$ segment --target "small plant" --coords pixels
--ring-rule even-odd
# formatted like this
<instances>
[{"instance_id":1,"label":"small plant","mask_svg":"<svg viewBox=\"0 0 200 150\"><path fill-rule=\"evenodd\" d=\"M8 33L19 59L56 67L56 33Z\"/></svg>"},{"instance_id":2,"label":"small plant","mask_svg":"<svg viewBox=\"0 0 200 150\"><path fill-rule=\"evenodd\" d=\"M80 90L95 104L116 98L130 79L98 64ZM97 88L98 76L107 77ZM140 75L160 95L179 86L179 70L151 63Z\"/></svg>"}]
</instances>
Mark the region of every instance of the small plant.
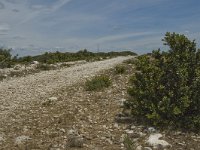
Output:
<instances>
[{"instance_id":1,"label":"small plant","mask_svg":"<svg viewBox=\"0 0 200 150\"><path fill-rule=\"evenodd\" d=\"M38 64L36 68L36 69L46 71L56 69L55 67L48 64Z\"/></svg>"},{"instance_id":2,"label":"small plant","mask_svg":"<svg viewBox=\"0 0 200 150\"><path fill-rule=\"evenodd\" d=\"M135 144L127 134L124 138L124 139L123 143L126 149L127 150L135 150Z\"/></svg>"},{"instance_id":3,"label":"small plant","mask_svg":"<svg viewBox=\"0 0 200 150\"><path fill-rule=\"evenodd\" d=\"M109 87L111 84L111 82L108 76L104 75L100 75L102 76L96 76L90 80L87 80L85 84L85 87L87 91L93 91L100 90L104 88Z\"/></svg>"},{"instance_id":4,"label":"small plant","mask_svg":"<svg viewBox=\"0 0 200 150\"><path fill-rule=\"evenodd\" d=\"M126 70L125 67L126 66L118 65L115 67L115 70L116 74L121 74L125 73Z\"/></svg>"}]
</instances>

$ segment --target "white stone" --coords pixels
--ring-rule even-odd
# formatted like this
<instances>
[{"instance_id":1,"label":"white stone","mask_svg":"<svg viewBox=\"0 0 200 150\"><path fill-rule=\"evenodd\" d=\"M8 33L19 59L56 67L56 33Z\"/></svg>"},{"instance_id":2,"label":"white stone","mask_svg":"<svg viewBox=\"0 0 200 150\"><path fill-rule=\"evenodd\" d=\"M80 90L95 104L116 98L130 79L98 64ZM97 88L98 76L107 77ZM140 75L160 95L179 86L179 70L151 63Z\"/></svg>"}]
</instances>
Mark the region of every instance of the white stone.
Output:
<instances>
[{"instance_id":1,"label":"white stone","mask_svg":"<svg viewBox=\"0 0 200 150\"><path fill-rule=\"evenodd\" d=\"M106 139L107 142L112 145L113 143L111 139Z\"/></svg>"},{"instance_id":2,"label":"white stone","mask_svg":"<svg viewBox=\"0 0 200 150\"><path fill-rule=\"evenodd\" d=\"M55 104L53 103L59 99L56 97L52 97L48 98L48 99L43 101L42 104L43 105L48 105Z\"/></svg>"},{"instance_id":3,"label":"white stone","mask_svg":"<svg viewBox=\"0 0 200 150\"><path fill-rule=\"evenodd\" d=\"M3 135L0 134L0 142L4 141Z\"/></svg>"},{"instance_id":4,"label":"white stone","mask_svg":"<svg viewBox=\"0 0 200 150\"><path fill-rule=\"evenodd\" d=\"M123 98L119 101L120 103L119 104L120 106L124 106L124 102L127 100Z\"/></svg>"},{"instance_id":5,"label":"white stone","mask_svg":"<svg viewBox=\"0 0 200 150\"><path fill-rule=\"evenodd\" d=\"M140 145L136 147L136 150L142 150L142 146Z\"/></svg>"},{"instance_id":6,"label":"white stone","mask_svg":"<svg viewBox=\"0 0 200 150\"><path fill-rule=\"evenodd\" d=\"M52 101L57 101L59 99L56 97L50 97L49 100Z\"/></svg>"},{"instance_id":7,"label":"white stone","mask_svg":"<svg viewBox=\"0 0 200 150\"><path fill-rule=\"evenodd\" d=\"M68 135L75 135L77 132L75 130L71 129L68 131Z\"/></svg>"},{"instance_id":8,"label":"white stone","mask_svg":"<svg viewBox=\"0 0 200 150\"><path fill-rule=\"evenodd\" d=\"M148 147L144 147L143 150L152 150L152 148Z\"/></svg>"},{"instance_id":9,"label":"white stone","mask_svg":"<svg viewBox=\"0 0 200 150\"><path fill-rule=\"evenodd\" d=\"M124 131L128 134L132 134L133 132L133 130L130 130L128 129Z\"/></svg>"},{"instance_id":10,"label":"white stone","mask_svg":"<svg viewBox=\"0 0 200 150\"><path fill-rule=\"evenodd\" d=\"M16 65L15 67L14 65L14 70L20 70L22 66L20 65Z\"/></svg>"},{"instance_id":11,"label":"white stone","mask_svg":"<svg viewBox=\"0 0 200 150\"><path fill-rule=\"evenodd\" d=\"M101 140L105 140L107 138L105 137L101 137Z\"/></svg>"},{"instance_id":12,"label":"white stone","mask_svg":"<svg viewBox=\"0 0 200 150\"><path fill-rule=\"evenodd\" d=\"M149 145L154 147L155 148L168 148L172 146L167 142L163 140L161 140L159 139L163 136L162 135L158 133L159 134L154 134L150 135L147 141L147 142Z\"/></svg>"},{"instance_id":13,"label":"white stone","mask_svg":"<svg viewBox=\"0 0 200 150\"><path fill-rule=\"evenodd\" d=\"M31 62L36 65L39 64L39 63L40 62L36 61Z\"/></svg>"},{"instance_id":14,"label":"white stone","mask_svg":"<svg viewBox=\"0 0 200 150\"><path fill-rule=\"evenodd\" d=\"M19 136L15 139L15 143L18 144L22 144L22 143L27 141L32 139L28 136L22 135L23 136Z\"/></svg>"},{"instance_id":15,"label":"white stone","mask_svg":"<svg viewBox=\"0 0 200 150\"><path fill-rule=\"evenodd\" d=\"M119 126L116 122L114 125L115 128L119 128Z\"/></svg>"},{"instance_id":16,"label":"white stone","mask_svg":"<svg viewBox=\"0 0 200 150\"><path fill-rule=\"evenodd\" d=\"M139 132L140 137L142 137L146 136L146 134L142 132Z\"/></svg>"},{"instance_id":17,"label":"white stone","mask_svg":"<svg viewBox=\"0 0 200 150\"><path fill-rule=\"evenodd\" d=\"M65 129L64 130L63 128L59 130L64 133L66 132Z\"/></svg>"},{"instance_id":18,"label":"white stone","mask_svg":"<svg viewBox=\"0 0 200 150\"><path fill-rule=\"evenodd\" d=\"M131 129L135 129L137 127L133 125L132 124Z\"/></svg>"},{"instance_id":19,"label":"white stone","mask_svg":"<svg viewBox=\"0 0 200 150\"><path fill-rule=\"evenodd\" d=\"M149 127L148 130L148 132L153 133L157 130L153 127Z\"/></svg>"},{"instance_id":20,"label":"white stone","mask_svg":"<svg viewBox=\"0 0 200 150\"><path fill-rule=\"evenodd\" d=\"M6 77L9 75L5 74L2 76L6 78Z\"/></svg>"}]
</instances>

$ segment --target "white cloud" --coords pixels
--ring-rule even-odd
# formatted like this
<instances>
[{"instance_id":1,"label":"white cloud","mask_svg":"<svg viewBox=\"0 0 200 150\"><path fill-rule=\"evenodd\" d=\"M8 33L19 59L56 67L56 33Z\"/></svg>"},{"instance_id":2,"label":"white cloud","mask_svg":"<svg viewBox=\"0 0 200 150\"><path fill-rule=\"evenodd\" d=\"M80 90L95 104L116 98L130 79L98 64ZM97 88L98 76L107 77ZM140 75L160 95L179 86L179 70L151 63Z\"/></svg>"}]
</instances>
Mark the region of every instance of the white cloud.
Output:
<instances>
[{"instance_id":1,"label":"white cloud","mask_svg":"<svg viewBox=\"0 0 200 150\"><path fill-rule=\"evenodd\" d=\"M0 24L0 35L3 35L3 38L6 34L7 36L10 29L9 25L5 24Z\"/></svg>"},{"instance_id":2,"label":"white cloud","mask_svg":"<svg viewBox=\"0 0 200 150\"><path fill-rule=\"evenodd\" d=\"M53 12L59 9L63 6L72 1L73 0L59 0L56 4L51 7L51 11Z\"/></svg>"},{"instance_id":3,"label":"white cloud","mask_svg":"<svg viewBox=\"0 0 200 150\"><path fill-rule=\"evenodd\" d=\"M5 24L0 24L0 32L3 31L9 31L10 29L9 25Z\"/></svg>"},{"instance_id":4,"label":"white cloud","mask_svg":"<svg viewBox=\"0 0 200 150\"><path fill-rule=\"evenodd\" d=\"M56 11L61 8L61 7L65 5L71 1L73 0L59 0L51 6L45 5L33 5L29 8L31 8L29 11L29 12L23 20L16 25L20 25L30 21L37 17L39 17L44 16L41 14L48 13L52 13Z\"/></svg>"},{"instance_id":5,"label":"white cloud","mask_svg":"<svg viewBox=\"0 0 200 150\"><path fill-rule=\"evenodd\" d=\"M96 41L97 43L101 43L113 41L116 41L128 38L140 36L149 35L153 33L154 32L140 32L136 33L129 33L125 34L111 35L100 38L99 37Z\"/></svg>"}]
</instances>

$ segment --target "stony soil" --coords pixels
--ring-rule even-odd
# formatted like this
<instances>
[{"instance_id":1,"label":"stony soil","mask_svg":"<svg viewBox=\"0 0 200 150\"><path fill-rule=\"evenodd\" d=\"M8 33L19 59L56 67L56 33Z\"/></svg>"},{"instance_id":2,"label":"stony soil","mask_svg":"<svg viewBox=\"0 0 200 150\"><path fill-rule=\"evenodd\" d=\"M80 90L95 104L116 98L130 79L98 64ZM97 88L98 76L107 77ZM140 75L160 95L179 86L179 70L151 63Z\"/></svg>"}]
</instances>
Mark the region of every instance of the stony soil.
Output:
<instances>
[{"instance_id":1,"label":"stony soil","mask_svg":"<svg viewBox=\"0 0 200 150\"><path fill-rule=\"evenodd\" d=\"M112 150L125 149L150 150L154 148L145 142L151 134L160 133L163 135L163 139L173 146L168 148L174 150L180 149L189 150L196 150L200 149L200 135L193 133L186 133L178 131L172 131L168 130L160 131L155 128L150 128L146 126L134 123L134 121L124 117L118 119L119 113L123 111L122 107L122 101L126 100L128 96L126 92L130 75L134 73L134 66L131 64L124 64L126 67L126 73L122 74L116 74L113 68L116 64L122 63L127 57L114 58L114 59L91 63L59 70L49 71L10 80L0 83L0 115L1 119L0 128L0 149L5 150L64 150L68 149L99 150ZM110 76L112 83L110 87L100 91L86 91L84 88L84 81L89 78L97 74L106 74ZM70 143L72 139L69 134L73 132L81 138L80 144L75 144L75 147L70 147Z\"/></svg>"}]
</instances>

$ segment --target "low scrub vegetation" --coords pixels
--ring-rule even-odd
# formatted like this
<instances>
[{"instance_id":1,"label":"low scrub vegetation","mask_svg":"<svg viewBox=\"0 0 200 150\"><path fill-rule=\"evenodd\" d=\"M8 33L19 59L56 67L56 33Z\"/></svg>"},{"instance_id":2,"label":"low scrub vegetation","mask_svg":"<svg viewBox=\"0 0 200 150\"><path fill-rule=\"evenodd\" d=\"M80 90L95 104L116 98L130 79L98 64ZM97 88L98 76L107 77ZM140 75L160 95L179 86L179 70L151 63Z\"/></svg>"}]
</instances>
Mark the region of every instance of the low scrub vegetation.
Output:
<instances>
[{"instance_id":1,"label":"low scrub vegetation","mask_svg":"<svg viewBox=\"0 0 200 150\"><path fill-rule=\"evenodd\" d=\"M124 63L129 64L134 64L135 62L135 58L130 58L132 59L125 60Z\"/></svg>"},{"instance_id":2,"label":"low scrub vegetation","mask_svg":"<svg viewBox=\"0 0 200 150\"><path fill-rule=\"evenodd\" d=\"M136 63L137 72L132 76L131 81L132 87L128 91L131 97L126 104L127 107L131 109L133 115L141 121L155 125L163 126L163 125L194 130L200 129L200 61L200 50L196 48L196 44L195 41L191 41L183 35L178 34L174 33L167 33L163 40L165 45L169 46L169 51L163 52L156 50L151 53L151 55L144 55L139 57Z\"/></svg>"},{"instance_id":3,"label":"low scrub vegetation","mask_svg":"<svg viewBox=\"0 0 200 150\"><path fill-rule=\"evenodd\" d=\"M36 69L46 71L55 69L57 68L48 64L38 64L36 68Z\"/></svg>"},{"instance_id":4,"label":"low scrub vegetation","mask_svg":"<svg viewBox=\"0 0 200 150\"><path fill-rule=\"evenodd\" d=\"M85 89L88 91L95 91L100 90L104 88L109 87L111 85L111 81L109 77L105 75L99 75L101 76L96 76L91 79L92 80L87 80L85 84Z\"/></svg>"},{"instance_id":5,"label":"low scrub vegetation","mask_svg":"<svg viewBox=\"0 0 200 150\"><path fill-rule=\"evenodd\" d=\"M17 56L12 57L12 56L10 52L11 52L11 49L6 49L0 48L0 69L5 68L10 68L15 62L17 58Z\"/></svg>"},{"instance_id":6,"label":"low scrub vegetation","mask_svg":"<svg viewBox=\"0 0 200 150\"><path fill-rule=\"evenodd\" d=\"M18 57L17 55L13 57L12 56L10 52L11 52L11 49L6 49L0 48L0 68L7 68L11 67L16 64L29 64L34 61L37 61L41 63L49 64L53 64L61 62L66 62L82 60L91 61L95 61L110 58L119 56L138 55L135 53L130 51L114 52L100 52L96 53L90 52L87 50L86 49L78 51L79 52L74 53L68 52L63 53L56 51L58 52L47 52L41 55L34 56L30 56Z\"/></svg>"},{"instance_id":7,"label":"low scrub vegetation","mask_svg":"<svg viewBox=\"0 0 200 150\"><path fill-rule=\"evenodd\" d=\"M100 60L108 58L110 58L118 56L137 55L134 53L129 51L117 52L110 52L106 53L102 52L96 53L90 52L85 49L83 50L81 50L75 53L65 52L67 53L56 52L50 53L52 52L47 52L42 55L34 56L29 56L23 57L18 59L18 62L31 62L34 60L39 62L42 63L52 64L60 62L66 62L73 61L84 60L89 61Z\"/></svg>"},{"instance_id":8,"label":"low scrub vegetation","mask_svg":"<svg viewBox=\"0 0 200 150\"><path fill-rule=\"evenodd\" d=\"M126 70L125 66L121 65L117 65L115 68L115 73L118 74L122 74L126 72Z\"/></svg>"}]
</instances>

